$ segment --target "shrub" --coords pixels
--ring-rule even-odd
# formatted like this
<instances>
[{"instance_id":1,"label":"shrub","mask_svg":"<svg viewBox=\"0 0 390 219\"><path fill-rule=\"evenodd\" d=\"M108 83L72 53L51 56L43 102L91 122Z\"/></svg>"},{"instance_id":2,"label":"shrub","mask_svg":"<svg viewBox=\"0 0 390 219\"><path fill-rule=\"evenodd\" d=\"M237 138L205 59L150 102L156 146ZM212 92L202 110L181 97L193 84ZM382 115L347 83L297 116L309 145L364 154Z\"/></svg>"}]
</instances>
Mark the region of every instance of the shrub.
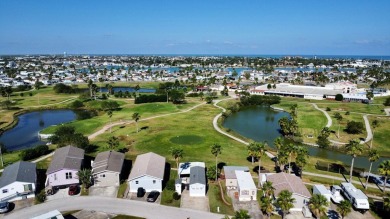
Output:
<instances>
[{"instance_id":1,"label":"shrub","mask_svg":"<svg viewBox=\"0 0 390 219\"><path fill-rule=\"evenodd\" d=\"M75 93L75 90L71 87L73 86L64 85L66 84L58 83L60 84L56 84L53 88L54 92L57 93Z\"/></svg>"},{"instance_id":2,"label":"shrub","mask_svg":"<svg viewBox=\"0 0 390 219\"><path fill-rule=\"evenodd\" d=\"M33 94L32 92L29 92L29 95L30 97L34 95Z\"/></svg>"},{"instance_id":3,"label":"shrub","mask_svg":"<svg viewBox=\"0 0 390 219\"><path fill-rule=\"evenodd\" d=\"M343 101L343 95L342 94L338 94L335 96L335 100L338 101Z\"/></svg>"},{"instance_id":4,"label":"shrub","mask_svg":"<svg viewBox=\"0 0 390 219\"><path fill-rule=\"evenodd\" d=\"M364 126L362 122L350 121L347 123L347 127L346 129L347 133L352 134L358 134L363 132L363 130Z\"/></svg>"},{"instance_id":5,"label":"shrub","mask_svg":"<svg viewBox=\"0 0 390 219\"><path fill-rule=\"evenodd\" d=\"M350 112L348 111L344 114L346 115L350 115Z\"/></svg>"},{"instance_id":6,"label":"shrub","mask_svg":"<svg viewBox=\"0 0 390 219\"><path fill-rule=\"evenodd\" d=\"M44 189L40 191L35 197L35 202L39 204L39 203L43 203L46 199L46 194Z\"/></svg>"},{"instance_id":7,"label":"shrub","mask_svg":"<svg viewBox=\"0 0 390 219\"><path fill-rule=\"evenodd\" d=\"M384 103L383 102L384 106L390 106L390 97L386 98L386 99Z\"/></svg>"},{"instance_id":8,"label":"shrub","mask_svg":"<svg viewBox=\"0 0 390 219\"><path fill-rule=\"evenodd\" d=\"M175 191L175 180L171 179L167 181L166 189L173 191Z\"/></svg>"},{"instance_id":9,"label":"shrub","mask_svg":"<svg viewBox=\"0 0 390 219\"><path fill-rule=\"evenodd\" d=\"M20 96L23 97L24 95L24 93L20 93Z\"/></svg>"},{"instance_id":10,"label":"shrub","mask_svg":"<svg viewBox=\"0 0 390 219\"><path fill-rule=\"evenodd\" d=\"M76 101L73 101L70 105L71 108L75 109L79 108L84 107L84 106L83 102L79 100L74 100Z\"/></svg>"},{"instance_id":11,"label":"shrub","mask_svg":"<svg viewBox=\"0 0 390 219\"><path fill-rule=\"evenodd\" d=\"M174 200L179 200L180 199L180 195L176 192L174 192L172 196Z\"/></svg>"},{"instance_id":12,"label":"shrub","mask_svg":"<svg viewBox=\"0 0 390 219\"><path fill-rule=\"evenodd\" d=\"M119 108L119 104L115 101L108 101L110 100L102 102L101 107L104 110L115 110Z\"/></svg>"},{"instance_id":13,"label":"shrub","mask_svg":"<svg viewBox=\"0 0 390 219\"><path fill-rule=\"evenodd\" d=\"M331 108L330 107L326 107L326 111L331 111Z\"/></svg>"},{"instance_id":14,"label":"shrub","mask_svg":"<svg viewBox=\"0 0 390 219\"><path fill-rule=\"evenodd\" d=\"M187 97L199 97L199 93L194 92L192 93L187 94Z\"/></svg>"},{"instance_id":15,"label":"shrub","mask_svg":"<svg viewBox=\"0 0 390 219\"><path fill-rule=\"evenodd\" d=\"M49 149L47 145L40 145L33 148L29 148L22 151L19 155L20 159L24 161L29 160L40 157L41 156L49 153Z\"/></svg>"}]
</instances>

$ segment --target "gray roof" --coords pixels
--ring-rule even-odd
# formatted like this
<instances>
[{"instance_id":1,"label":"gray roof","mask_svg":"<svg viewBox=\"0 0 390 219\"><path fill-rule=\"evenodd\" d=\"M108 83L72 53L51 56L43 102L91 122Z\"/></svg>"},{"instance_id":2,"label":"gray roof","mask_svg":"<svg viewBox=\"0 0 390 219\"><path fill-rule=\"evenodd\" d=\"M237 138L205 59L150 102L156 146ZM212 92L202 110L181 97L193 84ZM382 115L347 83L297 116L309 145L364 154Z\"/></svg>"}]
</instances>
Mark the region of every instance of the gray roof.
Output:
<instances>
[{"instance_id":1,"label":"gray roof","mask_svg":"<svg viewBox=\"0 0 390 219\"><path fill-rule=\"evenodd\" d=\"M84 150L76 147L71 146L68 146L57 149L54 154L52 160L46 173L46 174L50 174L54 172L56 172L63 169L76 170L80 170L82 163L83 158L84 160Z\"/></svg>"},{"instance_id":2,"label":"gray roof","mask_svg":"<svg viewBox=\"0 0 390 219\"><path fill-rule=\"evenodd\" d=\"M23 161L19 161L5 168L2 175L0 179L0 188L8 185L16 181L21 182L35 183L36 181L36 164L34 163Z\"/></svg>"},{"instance_id":3,"label":"gray roof","mask_svg":"<svg viewBox=\"0 0 390 219\"><path fill-rule=\"evenodd\" d=\"M125 155L122 153L114 151L107 151L97 154L92 166L93 173L98 173L106 171L118 172L120 173L122 169L123 164Z\"/></svg>"},{"instance_id":4,"label":"gray roof","mask_svg":"<svg viewBox=\"0 0 390 219\"><path fill-rule=\"evenodd\" d=\"M273 186L275 189L274 193L276 197L278 196L281 191L286 190L298 195L310 198L311 196L310 192L308 190L300 178L294 175L282 172L280 173L273 174L271 175L267 175L267 181L268 181L272 182Z\"/></svg>"},{"instance_id":5,"label":"gray roof","mask_svg":"<svg viewBox=\"0 0 390 219\"><path fill-rule=\"evenodd\" d=\"M206 185L205 168L204 168L200 166L193 166L195 167L191 167L190 172L190 185L198 183L201 184Z\"/></svg>"},{"instance_id":6,"label":"gray roof","mask_svg":"<svg viewBox=\"0 0 390 219\"><path fill-rule=\"evenodd\" d=\"M159 155L152 152L149 152L149 153L138 155L130 173L128 180L132 180L139 177L146 175L154 177L162 180L164 178L165 164L165 157L163 157Z\"/></svg>"},{"instance_id":7,"label":"gray roof","mask_svg":"<svg viewBox=\"0 0 390 219\"><path fill-rule=\"evenodd\" d=\"M223 167L224 171L224 174L226 179L235 179L237 178L235 172L237 170L241 170L245 172L249 172L249 168L245 166L225 166Z\"/></svg>"}]
</instances>

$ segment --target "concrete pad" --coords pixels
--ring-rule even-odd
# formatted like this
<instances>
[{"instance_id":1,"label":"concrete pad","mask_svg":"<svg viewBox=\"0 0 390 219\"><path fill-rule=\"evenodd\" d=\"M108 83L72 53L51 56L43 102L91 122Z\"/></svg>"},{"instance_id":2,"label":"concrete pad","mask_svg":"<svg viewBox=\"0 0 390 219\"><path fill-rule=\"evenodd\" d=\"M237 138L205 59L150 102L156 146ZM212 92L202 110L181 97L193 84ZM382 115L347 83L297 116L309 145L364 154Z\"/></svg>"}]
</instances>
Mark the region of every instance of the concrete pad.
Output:
<instances>
[{"instance_id":1,"label":"concrete pad","mask_svg":"<svg viewBox=\"0 0 390 219\"><path fill-rule=\"evenodd\" d=\"M127 198L127 199L139 201L147 202L147 197L149 194L149 192L145 193L145 195L144 196L139 198L138 196L137 198L137 193L131 192L129 192ZM161 202L161 192L160 194L154 203L156 204L160 204Z\"/></svg>"},{"instance_id":2,"label":"concrete pad","mask_svg":"<svg viewBox=\"0 0 390 219\"><path fill-rule=\"evenodd\" d=\"M249 201L239 201L238 198L235 198L235 193L239 191L235 189L231 189L233 190L228 190L228 194L230 197L232 201L234 211L239 211L240 209L247 210L248 212L251 216L251 218L256 219L262 219L263 217L263 215L260 209L259 203L255 200Z\"/></svg>"},{"instance_id":3,"label":"concrete pad","mask_svg":"<svg viewBox=\"0 0 390 219\"><path fill-rule=\"evenodd\" d=\"M10 203L10 209L7 213L1 214L0 213L0 218L7 218L5 217L9 214L12 214L12 212L25 208L29 207L34 205L34 198L30 198L28 199L24 199L11 202Z\"/></svg>"},{"instance_id":4,"label":"concrete pad","mask_svg":"<svg viewBox=\"0 0 390 219\"><path fill-rule=\"evenodd\" d=\"M58 199L62 199L67 197L71 197L68 193L69 189L68 187L63 189L58 189L55 194L47 196L46 199L48 201L56 200ZM75 195L72 196L80 196L80 190L79 193ZM81 189L80 187L79 189Z\"/></svg>"},{"instance_id":5,"label":"concrete pad","mask_svg":"<svg viewBox=\"0 0 390 219\"><path fill-rule=\"evenodd\" d=\"M117 215L111 214L110 214L102 212L93 211L87 210L82 210L78 212L77 212L71 215L75 218L80 219L110 219L115 217Z\"/></svg>"},{"instance_id":6,"label":"concrete pad","mask_svg":"<svg viewBox=\"0 0 390 219\"><path fill-rule=\"evenodd\" d=\"M184 190L182 194L181 195L181 202L180 206L181 208L185 208L203 211L209 212L210 211L209 204L209 200L207 196L203 197L191 197L188 190Z\"/></svg>"},{"instance_id":7,"label":"concrete pad","mask_svg":"<svg viewBox=\"0 0 390 219\"><path fill-rule=\"evenodd\" d=\"M116 198L117 196L118 191L119 187L117 186L108 186L104 187L100 186L91 186L89 189L89 196L98 196L111 197Z\"/></svg>"}]
</instances>

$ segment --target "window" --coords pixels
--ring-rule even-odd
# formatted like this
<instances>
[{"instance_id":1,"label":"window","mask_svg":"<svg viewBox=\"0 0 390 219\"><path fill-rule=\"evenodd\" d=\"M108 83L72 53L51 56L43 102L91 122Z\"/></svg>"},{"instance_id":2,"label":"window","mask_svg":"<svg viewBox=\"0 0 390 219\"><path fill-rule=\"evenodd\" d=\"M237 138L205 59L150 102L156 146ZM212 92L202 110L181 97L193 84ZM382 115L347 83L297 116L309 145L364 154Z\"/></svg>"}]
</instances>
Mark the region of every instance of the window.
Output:
<instances>
[{"instance_id":1,"label":"window","mask_svg":"<svg viewBox=\"0 0 390 219\"><path fill-rule=\"evenodd\" d=\"M32 184L28 184L24 185L24 192L28 192L32 191Z\"/></svg>"},{"instance_id":2,"label":"window","mask_svg":"<svg viewBox=\"0 0 390 219\"><path fill-rule=\"evenodd\" d=\"M140 182L136 181L134 182L137 184Z\"/></svg>"},{"instance_id":3,"label":"window","mask_svg":"<svg viewBox=\"0 0 390 219\"><path fill-rule=\"evenodd\" d=\"M8 193L8 189L4 189L3 188L2 193Z\"/></svg>"},{"instance_id":4,"label":"window","mask_svg":"<svg viewBox=\"0 0 390 219\"><path fill-rule=\"evenodd\" d=\"M72 172L67 172L66 175L66 179L72 179Z\"/></svg>"},{"instance_id":5,"label":"window","mask_svg":"<svg viewBox=\"0 0 390 219\"><path fill-rule=\"evenodd\" d=\"M157 183L156 182L156 180L153 180L153 184Z\"/></svg>"}]
</instances>

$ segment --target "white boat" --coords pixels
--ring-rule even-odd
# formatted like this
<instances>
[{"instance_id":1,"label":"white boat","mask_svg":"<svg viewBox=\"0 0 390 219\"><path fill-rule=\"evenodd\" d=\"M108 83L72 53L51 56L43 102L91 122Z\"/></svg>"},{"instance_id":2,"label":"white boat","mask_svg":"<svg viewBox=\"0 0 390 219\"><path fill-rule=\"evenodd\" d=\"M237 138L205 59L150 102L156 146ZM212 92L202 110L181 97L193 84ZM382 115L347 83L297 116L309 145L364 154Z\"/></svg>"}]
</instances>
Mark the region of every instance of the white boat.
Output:
<instances>
[{"instance_id":1,"label":"white boat","mask_svg":"<svg viewBox=\"0 0 390 219\"><path fill-rule=\"evenodd\" d=\"M340 186L336 185L332 185L334 186L331 186L331 199L333 202L338 204L339 203L344 200L344 199L341 194L341 190L342 190Z\"/></svg>"}]
</instances>

